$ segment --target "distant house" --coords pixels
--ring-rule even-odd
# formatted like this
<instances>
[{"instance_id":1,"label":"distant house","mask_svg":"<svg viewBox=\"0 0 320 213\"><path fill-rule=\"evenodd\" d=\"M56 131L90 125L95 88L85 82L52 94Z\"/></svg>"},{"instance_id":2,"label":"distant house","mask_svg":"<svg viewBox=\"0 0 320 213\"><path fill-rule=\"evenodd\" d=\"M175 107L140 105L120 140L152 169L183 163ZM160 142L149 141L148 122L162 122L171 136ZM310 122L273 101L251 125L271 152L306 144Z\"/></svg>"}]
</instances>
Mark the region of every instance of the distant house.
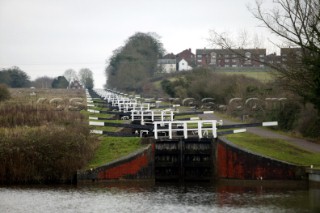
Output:
<instances>
[{"instance_id":1,"label":"distant house","mask_svg":"<svg viewBox=\"0 0 320 213\"><path fill-rule=\"evenodd\" d=\"M260 68L264 67L264 63L260 63L265 61L266 53L266 49L255 49L230 49L232 50L224 49L196 49L196 65L199 67L217 67L224 68L229 67L233 68L242 67L253 67Z\"/></svg>"},{"instance_id":2,"label":"distant house","mask_svg":"<svg viewBox=\"0 0 320 213\"><path fill-rule=\"evenodd\" d=\"M280 51L280 55L283 63L285 63L289 62L289 63L294 61L295 62L300 61L301 63L302 57L302 49L300 48L281 48Z\"/></svg>"},{"instance_id":3,"label":"distant house","mask_svg":"<svg viewBox=\"0 0 320 213\"><path fill-rule=\"evenodd\" d=\"M192 70L195 65L195 54L192 53L190 48L181 52L176 55L177 65L177 69L178 71L187 70Z\"/></svg>"},{"instance_id":4,"label":"distant house","mask_svg":"<svg viewBox=\"0 0 320 213\"><path fill-rule=\"evenodd\" d=\"M266 55L266 62L271 65L278 66L282 63L282 57L278 55L275 54L277 53L274 53Z\"/></svg>"},{"instance_id":5,"label":"distant house","mask_svg":"<svg viewBox=\"0 0 320 213\"><path fill-rule=\"evenodd\" d=\"M266 62L271 65L276 66L281 66L285 65L289 63L296 64L302 62L302 49L300 48L281 48L280 51L280 55L278 55L275 53L270 54L266 56Z\"/></svg>"},{"instance_id":6,"label":"distant house","mask_svg":"<svg viewBox=\"0 0 320 213\"><path fill-rule=\"evenodd\" d=\"M83 89L83 87L79 81L77 80L74 80L70 81L68 88L69 89Z\"/></svg>"},{"instance_id":7,"label":"distant house","mask_svg":"<svg viewBox=\"0 0 320 213\"><path fill-rule=\"evenodd\" d=\"M179 68L176 70L180 71L184 71L191 70L194 68L188 65L190 64L184 59L181 59L178 63L177 67Z\"/></svg>"},{"instance_id":8,"label":"distant house","mask_svg":"<svg viewBox=\"0 0 320 213\"><path fill-rule=\"evenodd\" d=\"M172 53L164 56L163 58L159 59L158 58L157 64L158 68L161 72L170 73L175 72L177 69L176 60L176 56Z\"/></svg>"}]
</instances>

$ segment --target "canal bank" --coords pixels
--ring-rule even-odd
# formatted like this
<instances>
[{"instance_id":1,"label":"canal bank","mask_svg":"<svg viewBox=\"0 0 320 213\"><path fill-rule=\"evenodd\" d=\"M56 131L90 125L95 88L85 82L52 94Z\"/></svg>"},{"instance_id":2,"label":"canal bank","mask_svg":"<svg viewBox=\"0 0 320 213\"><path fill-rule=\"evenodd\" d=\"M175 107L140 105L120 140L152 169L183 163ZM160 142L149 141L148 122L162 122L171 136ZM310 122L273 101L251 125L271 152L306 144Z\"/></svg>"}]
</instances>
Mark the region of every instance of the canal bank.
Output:
<instances>
[{"instance_id":1,"label":"canal bank","mask_svg":"<svg viewBox=\"0 0 320 213\"><path fill-rule=\"evenodd\" d=\"M78 183L123 180L154 180L159 181L163 180L170 181L199 181L216 182L220 180L288 180L307 181L308 175L305 167L292 164L274 159L251 152L235 145L224 138L210 139L182 140L174 140L170 141L156 140L150 139L143 139L144 143L149 143L149 145L142 149L123 158L98 167L84 171L78 171L77 177Z\"/></svg>"},{"instance_id":2,"label":"canal bank","mask_svg":"<svg viewBox=\"0 0 320 213\"><path fill-rule=\"evenodd\" d=\"M157 181L163 180L174 181L201 181L216 182L223 179L228 180L299 180L306 181L308 178L305 167L286 162L287 158L273 158L268 155L260 154L251 150L247 150L246 147L238 146L224 138L213 139L207 136L209 132L215 138L217 134L215 133L217 121L207 130L209 121L200 121L205 123L195 127L190 124L193 128L188 132L188 124L180 121L158 122L153 123L154 127L136 124L132 125L124 124L116 125L105 122L94 122L94 125L109 126L121 126L127 128L134 128L125 133L123 132L117 133L108 131L100 133L107 135L124 135L135 137L140 134L138 128L142 128L144 132L148 132L146 136L150 138L149 144L150 144L147 155L145 150L139 151L123 159L117 160L105 165L85 171L78 171L78 181L93 181L138 180L149 179ZM100 113L118 113L124 115L120 118L128 117L135 122L135 109L138 105L135 100L120 96L111 91L99 91L105 100L113 106L111 108L113 112L104 110ZM151 118L154 122L154 113L145 118L146 113L142 109L140 118L141 122ZM277 141L272 141L265 137L265 142L279 143ZM129 106L133 112L125 111L121 112L121 108L129 110ZM180 126L172 126L178 122L180 122ZM115 112L115 107L118 107L119 112ZM249 140L249 137L244 136L244 140ZM285 151L292 153L290 149L286 149ZM154 140L152 134L149 132L154 133ZM162 121L165 116L161 116ZM204 138L205 131L207 135ZM257 144L263 147L265 145ZM280 150L276 150L280 154Z\"/></svg>"}]
</instances>

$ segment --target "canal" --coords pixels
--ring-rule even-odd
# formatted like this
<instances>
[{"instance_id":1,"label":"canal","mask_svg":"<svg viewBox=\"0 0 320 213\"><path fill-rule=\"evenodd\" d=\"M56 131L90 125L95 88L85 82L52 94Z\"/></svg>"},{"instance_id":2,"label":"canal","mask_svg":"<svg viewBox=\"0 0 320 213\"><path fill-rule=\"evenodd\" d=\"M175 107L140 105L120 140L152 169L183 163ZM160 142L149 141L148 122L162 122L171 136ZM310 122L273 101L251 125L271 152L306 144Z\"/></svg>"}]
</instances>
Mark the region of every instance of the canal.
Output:
<instances>
[{"instance_id":1,"label":"canal","mask_svg":"<svg viewBox=\"0 0 320 213\"><path fill-rule=\"evenodd\" d=\"M320 212L320 188L311 188L304 184L299 183L291 184L287 182L282 182L254 184L239 183L235 184L198 184L194 183L174 185L175 184L155 183L135 183L113 183L93 185L77 186L20 186L0 187L0 212L13 213L19 212L23 213L32 212L113 212L119 213L124 212L246 212L244 213L253 212Z\"/></svg>"}]
</instances>

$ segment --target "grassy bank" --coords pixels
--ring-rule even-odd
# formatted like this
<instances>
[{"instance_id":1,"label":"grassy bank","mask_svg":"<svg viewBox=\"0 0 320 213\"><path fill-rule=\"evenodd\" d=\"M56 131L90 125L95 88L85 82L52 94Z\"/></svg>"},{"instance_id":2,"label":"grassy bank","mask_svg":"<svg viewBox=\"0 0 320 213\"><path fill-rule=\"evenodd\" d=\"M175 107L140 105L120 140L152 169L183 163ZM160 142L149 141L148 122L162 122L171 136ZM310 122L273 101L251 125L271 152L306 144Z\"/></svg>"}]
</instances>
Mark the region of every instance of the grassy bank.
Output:
<instances>
[{"instance_id":1,"label":"grassy bank","mask_svg":"<svg viewBox=\"0 0 320 213\"><path fill-rule=\"evenodd\" d=\"M118 159L131 153L142 147L141 143L140 142L140 138L111 137L101 137L100 139L100 143L92 159L88 164L85 169L94 168L103 165L114 160Z\"/></svg>"},{"instance_id":2,"label":"grassy bank","mask_svg":"<svg viewBox=\"0 0 320 213\"><path fill-rule=\"evenodd\" d=\"M277 139L264 138L253 134L247 133L243 133L239 134L228 135L226 138L233 143L243 148L262 155L283 161L295 164L304 166L308 166L312 165L320 168L320 153L315 153L304 150L297 147L283 140Z\"/></svg>"},{"instance_id":3,"label":"grassy bank","mask_svg":"<svg viewBox=\"0 0 320 213\"><path fill-rule=\"evenodd\" d=\"M95 168L125 156L133 152L142 147L140 141L141 139L137 137L119 137L99 136L99 144L96 150L92 159L85 167L85 169ZM122 129L118 127L102 126L91 127L91 129L101 130L113 132L118 132ZM89 116L101 118L101 119L106 118L110 118L115 115L103 114L96 114L87 112L83 112L84 115ZM98 120L100 121L104 121L112 123L126 123L126 120ZM98 108L101 110L109 110L106 108ZM89 107L93 109L95 107Z\"/></svg>"},{"instance_id":4,"label":"grassy bank","mask_svg":"<svg viewBox=\"0 0 320 213\"><path fill-rule=\"evenodd\" d=\"M269 72L263 71L215 71L218 73L226 75L243 75L247 77L253 78L265 83L269 82L270 81L274 80L274 76Z\"/></svg>"}]
</instances>

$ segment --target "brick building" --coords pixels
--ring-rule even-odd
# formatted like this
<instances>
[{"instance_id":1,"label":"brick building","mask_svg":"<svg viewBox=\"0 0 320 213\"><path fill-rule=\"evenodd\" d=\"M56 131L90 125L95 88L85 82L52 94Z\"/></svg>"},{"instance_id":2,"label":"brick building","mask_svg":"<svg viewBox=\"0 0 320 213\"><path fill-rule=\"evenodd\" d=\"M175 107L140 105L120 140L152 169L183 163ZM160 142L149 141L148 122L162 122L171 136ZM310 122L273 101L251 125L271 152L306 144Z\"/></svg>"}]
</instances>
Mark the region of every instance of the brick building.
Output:
<instances>
[{"instance_id":1,"label":"brick building","mask_svg":"<svg viewBox=\"0 0 320 213\"><path fill-rule=\"evenodd\" d=\"M171 53L164 56L163 57L163 58L157 60L158 71L159 70L161 71L159 72L170 73L175 72L177 70L176 66L177 68L176 56L172 53Z\"/></svg>"},{"instance_id":2,"label":"brick building","mask_svg":"<svg viewBox=\"0 0 320 213\"><path fill-rule=\"evenodd\" d=\"M195 54L192 53L190 48L185 50L184 50L181 52L177 54L176 53L176 58L178 66L178 69L179 71L184 69L184 67L180 66L178 65L181 64L183 63L187 66L191 67L191 70L195 65ZM186 61L181 61L184 60Z\"/></svg>"},{"instance_id":3,"label":"brick building","mask_svg":"<svg viewBox=\"0 0 320 213\"><path fill-rule=\"evenodd\" d=\"M196 49L196 65L199 67L211 67L224 68L229 67L233 68L244 67L248 67L263 68L264 66L263 62L265 61L266 55L266 49L230 49L232 50L226 49Z\"/></svg>"},{"instance_id":4,"label":"brick building","mask_svg":"<svg viewBox=\"0 0 320 213\"><path fill-rule=\"evenodd\" d=\"M280 54L282 62L285 63L292 61L296 62L302 59L302 49L300 48L281 48L280 50Z\"/></svg>"}]
</instances>

